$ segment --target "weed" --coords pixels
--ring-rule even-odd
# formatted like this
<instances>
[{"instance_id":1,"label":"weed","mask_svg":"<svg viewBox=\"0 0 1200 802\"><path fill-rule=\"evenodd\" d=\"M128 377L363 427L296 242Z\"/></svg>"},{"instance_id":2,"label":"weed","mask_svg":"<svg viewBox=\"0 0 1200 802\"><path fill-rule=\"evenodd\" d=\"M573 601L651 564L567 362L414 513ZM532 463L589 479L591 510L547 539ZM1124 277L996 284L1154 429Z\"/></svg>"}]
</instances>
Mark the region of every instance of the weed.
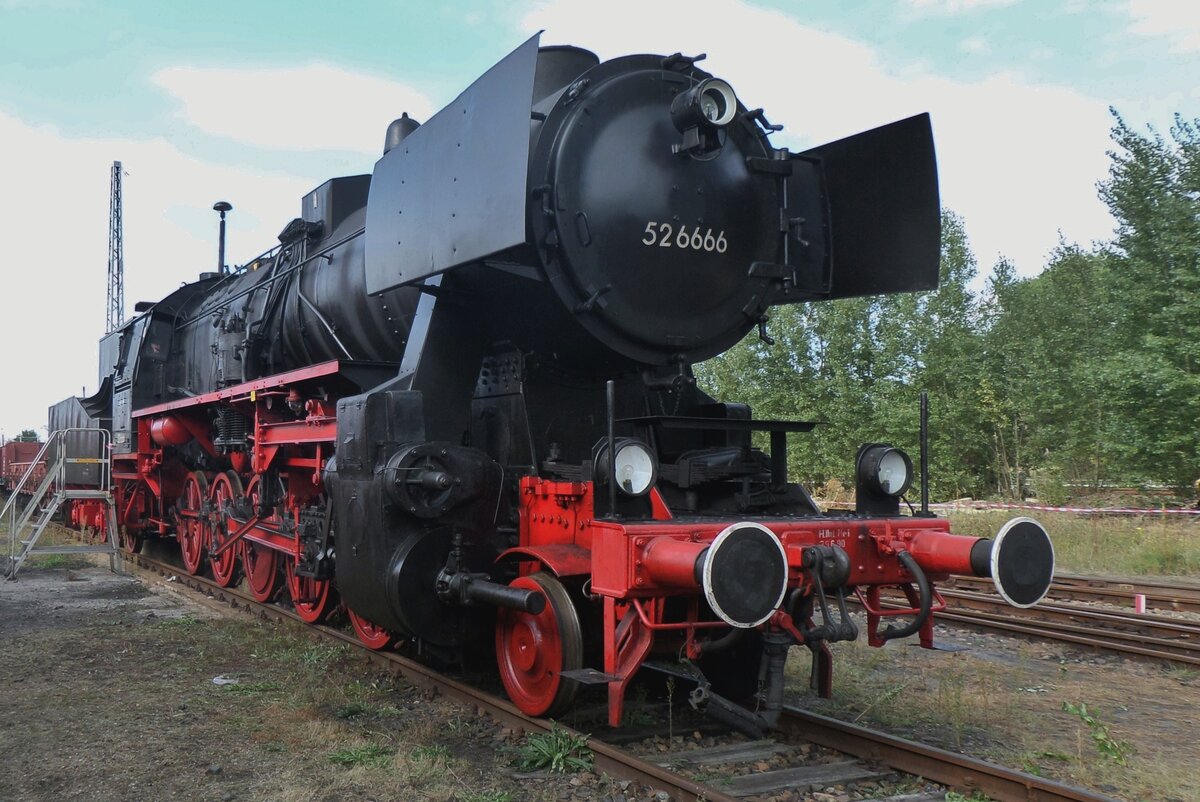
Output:
<instances>
[{"instance_id":1,"label":"weed","mask_svg":"<svg viewBox=\"0 0 1200 802\"><path fill-rule=\"evenodd\" d=\"M36 567L47 569L78 567L89 564L85 561L81 561L77 558L73 558L71 555L57 554L38 556L35 554L30 559L30 565Z\"/></svg>"},{"instance_id":2,"label":"weed","mask_svg":"<svg viewBox=\"0 0 1200 802\"><path fill-rule=\"evenodd\" d=\"M513 798L510 792L487 789L489 790L467 792L458 796L461 802L512 802Z\"/></svg>"},{"instance_id":3,"label":"weed","mask_svg":"<svg viewBox=\"0 0 1200 802\"><path fill-rule=\"evenodd\" d=\"M1200 671L1192 668L1172 664L1165 667L1164 672L1167 677L1183 685L1188 685L1200 676Z\"/></svg>"},{"instance_id":4,"label":"weed","mask_svg":"<svg viewBox=\"0 0 1200 802\"><path fill-rule=\"evenodd\" d=\"M591 769L595 757L587 745L588 735L575 735L555 724L549 732L532 735L528 737L525 744L518 749L516 763L519 769L523 771L547 770L560 773L584 771Z\"/></svg>"},{"instance_id":5,"label":"weed","mask_svg":"<svg viewBox=\"0 0 1200 802\"><path fill-rule=\"evenodd\" d=\"M1089 728L1092 739L1099 753L1105 757L1121 765L1126 765L1128 758L1133 752L1132 746L1127 742L1116 739L1111 735L1108 724L1095 717L1088 709L1084 702L1077 705L1064 701L1061 706L1063 711L1077 716Z\"/></svg>"},{"instance_id":6,"label":"weed","mask_svg":"<svg viewBox=\"0 0 1200 802\"><path fill-rule=\"evenodd\" d=\"M363 766L384 767L391 761L392 751L384 747L374 744L367 744L358 746L344 747L331 752L327 756L330 762L338 765L349 766Z\"/></svg>"},{"instance_id":7,"label":"weed","mask_svg":"<svg viewBox=\"0 0 1200 802\"><path fill-rule=\"evenodd\" d=\"M630 728L635 728L648 726L652 724L655 720L654 716L646 710L632 709L625 712L623 716L623 726Z\"/></svg>"},{"instance_id":8,"label":"weed","mask_svg":"<svg viewBox=\"0 0 1200 802\"><path fill-rule=\"evenodd\" d=\"M345 646L316 643L302 650L299 655L299 661L306 665L324 667L343 655L346 650Z\"/></svg>"},{"instance_id":9,"label":"weed","mask_svg":"<svg viewBox=\"0 0 1200 802\"><path fill-rule=\"evenodd\" d=\"M648 705L648 692L644 684L633 684L626 696L625 714L623 720L626 727L640 727L652 724L655 720L654 716L645 709Z\"/></svg>"},{"instance_id":10,"label":"weed","mask_svg":"<svg viewBox=\"0 0 1200 802\"><path fill-rule=\"evenodd\" d=\"M410 753L410 757L415 760L427 762L435 765L447 762L450 758L450 754L448 748L443 745L420 745L413 748Z\"/></svg>"},{"instance_id":11,"label":"weed","mask_svg":"<svg viewBox=\"0 0 1200 802\"><path fill-rule=\"evenodd\" d=\"M281 683L270 681L263 681L263 682L231 684L222 686L222 691L227 694L245 696L252 696L281 690Z\"/></svg>"},{"instance_id":12,"label":"weed","mask_svg":"<svg viewBox=\"0 0 1200 802\"><path fill-rule=\"evenodd\" d=\"M183 631L191 630L202 626L204 622L190 614L172 618L162 618L153 625L162 630L172 631L176 630Z\"/></svg>"},{"instance_id":13,"label":"weed","mask_svg":"<svg viewBox=\"0 0 1200 802\"><path fill-rule=\"evenodd\" d=\"M961 793L953 791L948 791L945 797L945 802L993 802L992 798L985 795L978 791L973 792L970 796L965 795Z\"/></svg>"},{"instance_id":14,"label":"weed","mask_svg":"<svg viewBox=\"0 0 1200 802\"><path fill-rule=\"evenodd\" d=\"M911 682L906 680L905 682L886 690L878 697L864 708L861 712L854 720L856 722L877 706L886 707L904 691Z\"/></svg>"},{"instance_id":15,"label":"weed","mask_svg":"<svg viewBox=\"0 0 1200 802\"><path fill-rule=\"evenodd\" d=\"M367 714L371 711L371 706L361 702L351 702L339 708L336 712L336 716L341 719L352 719Z\"/></svg>"}]
</instances>

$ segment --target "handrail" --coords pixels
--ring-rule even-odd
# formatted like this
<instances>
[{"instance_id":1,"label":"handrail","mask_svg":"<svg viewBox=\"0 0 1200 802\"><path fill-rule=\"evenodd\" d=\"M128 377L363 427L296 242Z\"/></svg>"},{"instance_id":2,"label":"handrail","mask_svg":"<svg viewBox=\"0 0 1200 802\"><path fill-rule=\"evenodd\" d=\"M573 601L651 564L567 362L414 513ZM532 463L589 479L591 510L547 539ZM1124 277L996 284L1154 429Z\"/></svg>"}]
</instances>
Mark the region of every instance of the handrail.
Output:
<instances>
[{"instance_id":1,"label":"handrail","mask_svg":"<svg viewBox=\"0 0 1200 802\"><path fill-rule=\"evenodd\" d=\"M8 499L0 513L0 522L8 515L9 523L10 556L9 566L15 565L16 559L16 548L19 538L16 523L16 502L22 490L37 466L42 463L47 450L59 435L57 431L50 434L35 458L29 464L18 483L12 488Z\"/></svg>"},{"instance_id":2,"label":"handrail","mask_svg":"<svg viewBox=\"0 0 1200 802\"><path fill-rule=\"evenodd\" d=\"M38 466L45 465L46 473L42 478L38 490L30 499L29 504L38 504L53 486L59 491L66 488L66 465L77 464L81 457L73 457L68 454L69 442L66 435L74 433L98 436L101 456L95 462L101 466L97 487L101 492L110 493L112 477L111 434L104 428L69 427L51 432L35 458L30 462L21 478L10 492L10 496L0 512L0 522L7 516L9 521L10 559L9 565L13 566L16 562L20 532L31 515L23 515L18 526L16 511L18 498ZM61 441L62 449L53 466L44 464L47 452L56 441Z\"/></svg>"}]
</instances>

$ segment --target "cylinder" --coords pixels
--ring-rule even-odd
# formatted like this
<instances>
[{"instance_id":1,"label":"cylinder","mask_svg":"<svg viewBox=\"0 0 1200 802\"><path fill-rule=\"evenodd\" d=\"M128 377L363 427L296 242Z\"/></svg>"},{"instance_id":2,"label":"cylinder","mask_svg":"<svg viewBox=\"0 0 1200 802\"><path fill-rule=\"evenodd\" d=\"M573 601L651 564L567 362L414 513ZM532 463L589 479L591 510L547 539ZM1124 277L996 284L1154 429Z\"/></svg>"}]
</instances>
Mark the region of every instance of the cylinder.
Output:
<instances>
[{"instance_id":1,"label":"cylinder","mask_svg":"<svg viewBox=\"0 0 1200 802\"><path fill-rule=\"evenodd\" d=\"M703 564L702 560L709 544L677 540L665 537L652 539L645 549L642 556L642 561L649 579L659 586L682 589L694 589L700 586Z\"/></svg>"},{"instance_id":2,"label":"cylinder","mask_svg":"<svg viewBox=\"0 0 1200 802\"><path fill-rule=\"evenodd\" d=\"M167 415L152 419L150 432L152 440L160 446L180 446L192 440L192 434L183 423L173 416Z\"/></svg>"},{"instance_id":3,"label":"cylinder","mask_svg":"<svg viewBox=\"0 0 1200 802\"><path fill-rule=\"evenodd\" d=\"M979 553L986 557L990 554L990 541L982 538L954 535L938 531L917 533L907 549L920 566L928 573L937 574L953 574L975 576L989 576L987 559L980 561ZM972 558L974 552L976 557Z\"/></svg>"}]
</instances>

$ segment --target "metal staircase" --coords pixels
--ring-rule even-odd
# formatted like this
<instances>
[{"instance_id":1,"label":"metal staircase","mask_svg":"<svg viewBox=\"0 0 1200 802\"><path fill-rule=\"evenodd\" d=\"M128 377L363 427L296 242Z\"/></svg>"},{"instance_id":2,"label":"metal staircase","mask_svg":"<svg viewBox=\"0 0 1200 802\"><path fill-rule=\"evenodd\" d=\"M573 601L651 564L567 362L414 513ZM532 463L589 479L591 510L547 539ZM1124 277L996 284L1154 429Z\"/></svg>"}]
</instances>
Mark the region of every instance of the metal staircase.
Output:
<instances>
[{"instance_id":1,"label":"metal staircase","mask_svg":"<svg viewBox=\"0 0 1200 802\"><path fill-rule=\"evenodd\" d=\"M117 524L111 489L111 452L109 431L82 427L53 431L12 491L0 515L0 520L8 523L9 545L9 561L6 577L13 581L23 563L30 555L108 553L111 571L122 572ZM35 547L55 514L65 501L77 499L99 499L104 501L106 509L107 545L100 545ZM95 487L67 487L67 465L98 464L99 476ZM53 459L22 510L18 510L18 503L27 484L33 486L38 466L43 464L49 453ZM98 439L98 450L80 449L99 457L73 453L71 448L93 439Z\"/></svg>"}]
</instances>

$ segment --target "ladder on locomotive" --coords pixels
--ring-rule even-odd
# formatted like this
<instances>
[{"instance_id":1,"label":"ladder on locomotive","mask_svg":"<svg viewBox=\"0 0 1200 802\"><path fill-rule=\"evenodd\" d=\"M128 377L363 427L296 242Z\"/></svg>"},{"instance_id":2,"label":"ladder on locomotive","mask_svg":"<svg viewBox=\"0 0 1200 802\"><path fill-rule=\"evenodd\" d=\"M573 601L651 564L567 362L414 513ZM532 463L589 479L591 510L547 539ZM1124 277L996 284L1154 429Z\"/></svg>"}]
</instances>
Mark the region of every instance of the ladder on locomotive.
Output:
<instances>
[{"instance_id":1,"label":"ladder on locomotive","mask_svg":"<svg viewBox=\"0 0 1200 802\"><path fill-rule=\"evenodd\" d=\"M7 579L14 580L18 571L28 557L35 555L105 553L109 555L110 570L116 573L122 572L118 535L112 488L110 433L106 429L68 428L54 431L26 470L21 479L10 491L10 495L0 514L0 522L8 523L9 545ZM107 543L103 545L53 546L37 547L37 543L65 501L97 498L105 504ZM67 466L93 464L98 465L99 475L94 487L68 487ZM24 507L19 510L18 500L29 491L26 487L34 487ZM47 465L45 473L38 479L37 466ZM90 451L84 444L98 446L98 450ZM28 530L28 537L21 537Z\"/></svg>"}]
</instances>

